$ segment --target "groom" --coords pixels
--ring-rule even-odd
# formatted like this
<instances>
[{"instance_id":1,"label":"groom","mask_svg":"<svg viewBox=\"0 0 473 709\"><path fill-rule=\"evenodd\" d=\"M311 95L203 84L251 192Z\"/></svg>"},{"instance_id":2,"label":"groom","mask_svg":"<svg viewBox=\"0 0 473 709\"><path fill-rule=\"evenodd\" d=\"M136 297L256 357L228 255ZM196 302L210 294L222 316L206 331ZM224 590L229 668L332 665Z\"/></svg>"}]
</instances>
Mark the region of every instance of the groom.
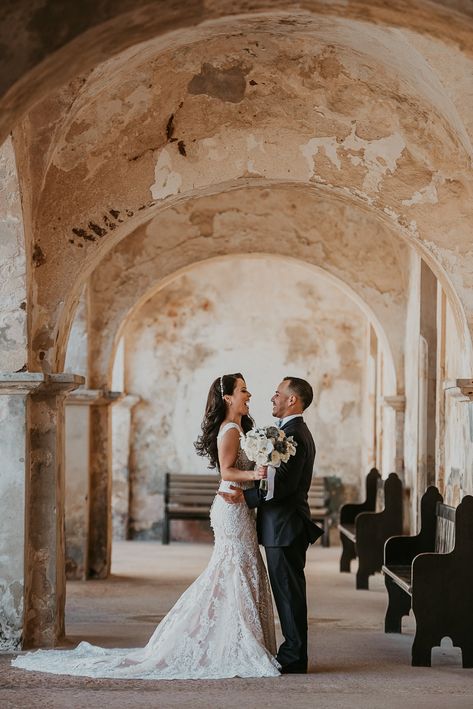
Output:
<instances>
[{"instance_id":1,"label":"groom","mask_svg":"<svg viewBox=\"0 0 473 709\"><path fill-rule=\"evenodd\" d=\"M271 400L273 407L272 414L280 420L279 425L288 437L292 435L297 444L296 454L276 469L270 467L268 471L268 491L264 492L256 487L244 491L233 487L234 494L220 493L228 503L245 503L251 508L258 507L257 526L258 540L265 548L271 585L279 616L284 640L278 651L277 658L283 674L307 672L307 617L306 584L304 571L307 547L323 534L323 530L311 521L307 497L312 478L315 450L313 438L302 417L303 411L311 404L313 397L312 387L307 381L294 377L284 377Z\"/></svg>"}]
</instances>

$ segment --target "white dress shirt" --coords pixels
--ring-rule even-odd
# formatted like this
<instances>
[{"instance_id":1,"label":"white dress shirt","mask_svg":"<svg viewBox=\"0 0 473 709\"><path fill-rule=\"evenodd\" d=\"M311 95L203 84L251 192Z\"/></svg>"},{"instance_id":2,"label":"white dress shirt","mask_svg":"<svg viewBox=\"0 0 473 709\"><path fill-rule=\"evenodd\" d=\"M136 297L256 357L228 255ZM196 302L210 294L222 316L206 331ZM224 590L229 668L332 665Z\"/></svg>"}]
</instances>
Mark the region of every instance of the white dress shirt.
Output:
<instances>
[{"instance_id":1,"label":"white dress shirt","mask_svg":"<svg viewBox=\"0 0 473 709\"><path fill-rule=\"evenodd\" d=\"M268 487L267 493L265 498L265 502L271 500L274 496L274 490L276 467L269 465L267 473ZM297 417L302 417L302 414L296 414L287 416L280 420L279 424L279 428L281 428L288 422L293 419Z\"/></svg>"}]
</instances>

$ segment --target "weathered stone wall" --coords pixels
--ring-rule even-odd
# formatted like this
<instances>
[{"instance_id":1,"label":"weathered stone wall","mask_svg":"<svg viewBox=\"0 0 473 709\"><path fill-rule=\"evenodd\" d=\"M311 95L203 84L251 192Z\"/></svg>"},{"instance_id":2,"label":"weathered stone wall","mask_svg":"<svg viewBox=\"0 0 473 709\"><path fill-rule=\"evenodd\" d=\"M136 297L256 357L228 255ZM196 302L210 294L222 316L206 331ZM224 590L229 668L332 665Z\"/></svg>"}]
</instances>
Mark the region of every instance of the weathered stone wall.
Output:
<instances>
[{"instance_id":1,"label":"weathered stone wall","mask_svg":"<svg viewBox=\"0 0 473 709\"><path fill-rule=\"evenodd\" d=\"M0 318L0 371L17 371L26 366L27 345L26 320L26 299L27 295L26 274L26 259L20 191L14 152L11 137L0 148Z\"/></svg>"},{"instance_id":2,"label":"weathered stone wall","mask_svg":"<svg viewBox=\"0 0 473 709\"><path fill-rule=\"evenodd\" d=\"M446 341L444 394L445 400L445 437L437 443L444 448L445 463L443 493L448 504L457 505L465 494L473 494L473 404L456 386L458 378L462 378L468 366L465 355L465 351L458 333L458 328L451 309L447 303L445 327L445 343Z\"/></svg>"},{"instance_id":3,"label":"weathered stone wall","mask_svg":"<svg viewBox=\"0 0 473 709\"><path fill-rule=\"evenodd\" d=\"M0 473L0 650L12 650L18 647L21 639L23 622L25 572L24 568L25 548L25 509L27 466L27 388L11 386L0 377L0 454L2 463ZM27 293L26 260L20 194L15 157L11 140L9 137L0 148L0 373L13 372L26 369L27 357L26 306Z\"/></svg>"},{"instance_id":4,"label":"weathered stone wall","mask_svg":"<svg viewBox=\"0 0 473 709\"><path fill-rule=\"evenodd\" d=\"M373 457L385 471L402 468L402 400L406 397L404 446L406 482L411 488L413 521L433 452L432 410L436 406L435 474L450 503L473 490L471 404L456 380L473 376L472 160L473 34L471 7L463 0L406 3L401 0L290 3L283 0L159 3L105 0L76 14L49 0L19 0L0 9L0 136L9 138L0 151L0 371L58 373L65 369L87 373L93 402L89 470L79 470L82 499L89 471L92 484L89 553L95 577L106 576L109 567L110 431L110 364L123 319L158 283L209 258L265 253L289 256L321 268L353 290L376 320L380 343L371 372L377 386L360 394L361 379L347 363L366 347L344 308L330 310L317 285L313 286L330 352L318 345L324 338L309 316L309 294L296 294L307 314L272 347L256 352L240 322L241 347L235 365L261 371L262 401L266 378L293 366L315 377L319 408L308 415L333 457L319 453L320 472L330 472L358 459L353 421L371 402L377 425L364 413L361 439L369 442L362 463ZM21 380L12 387L7 373L0 409L6 532L1 550L0 581L6 609L3 638L16 643L21 623L21 560L27 551L25 636L34 644L54 643L63 626L62 513L62 402L45 375L41 396L30 399L30 422L24 400L41 379ZM134 315L135 339L127 338L137 392L149 395L137 411L131 462L136 485L131 524L136 534L149 534L159 500L162 466L196 465L187 446L196 434L186 423L199 420L205 391L183 388L183 374L191 384L199 366L200 386L238 354L230 331L221 343L205 328L210 306L223 315L228 303L200 291L196 270L156 295L139 313L150 326L147 332ZM426 338L422 339L420 255L439 279L441 325L435 333L433 308L428 311L431 353L436 334L441 338L436 390L426 424L424 415ZM128 408L116 416L115 436L121 437L114 477L121 480L121 504L128 494ZM85 310L78 310L66 359L66 343L77 302L92 273L89 353L85 346ZM28 540L24 550L11 536L26 499ZM155 357L151 374L144 352L150 343L166 358ZM271 344L272 331L262 318L258 335ZM41 470L41 486L28 495L24 472L32 486ZM414 250L406 267L407 243ZM61 392L78 384L73 377ZM299 345L288 352L290 338Z\"/></svg>"},{"instance_id":5,"label":"weathered stone wall","mask_svg":"<svg viewBox=\"0 0 473 709\"><path fill-rule=\"evenodd\" d=\"M86 378L85 386L87 386L88 372L88 333L89 325L87 295L86 289L84 289L75 312L74 320L72 324L68 340L64 371L79 374Z\"/></svg>"},{"instance_id":6,"label":"weathered stone wall","mask_svg":"<svg viewBox=\"0 0 473 709\"><path fill-rule=\"evenodd\" d=\"M61 367L69 318L83 280L104 254L126 236L149 223L162 209L172 208L201 196L212 196L214 204L231 189L286 184L290 190L304 185L320 202L336 199L347 208L346 222L367 212L424 252L453 294L453 282L469 317L473 304L469 295L472 275L464 263L469 248L470 184L471 145L462 96L472 91L471 70L460 77L450 70L448 91L431 66L429 58L453 67L459 50L444 45L438 35L425 44L415 33L394 32L378 23L345 17L327 18L300 11L292 18L276 13L232 18L217 25L203 25L155 39L127 51L66 86L34 108L21 127L24 155L25 191L35 195L32 219L36 240L33 248L37 302L32 314L35 343L32 359L38 369ZM299 226L299 253L304 250L304 236ZM471 57L464 56L464 69L471 65ZM174 243L179 243L179 232L172 233ZM462 213L465 223L458 225L458 213ZM223 27L231 28L222 41ZM77 279L71 280L71 262ZM202 257L210 255L204 247Z\"/></svg>"},{"instance_id":7,"label":"weathered stone wall","mask_svg":"<svg viewBox=\"0 0 473 709\"><path fill-rule=\"evenodd\" d=\"M7 396L1 395L0 400L0 448L2 455L2 468L0 478L0 497L2 508L1 516L0 557L0 651L11 651L19 647L23 628L24 588L25 574L24 567L25 545L25 495L26 441L27 436L26 423L26 396L17 395Z\"/></svg>"},{"instance_id":8,"label":"weathered stone wall","mask_svg":"<svg viewBox=\"0 0 473 709\"><path fill-rule=\"evenodd\" d=\"M427 410L426 383L426 342L421 333L421 260L412 252L410 267L405 342L405 372L406 408L404 442L405 478L411 494L411 526L414 531L419 522L418 515L420 498L432 471L426 461L428 435L435 435L435 480L449 505L456 505L464 495L473 493L473 405L457 383L458 379L469 379L469 360L468 349L465 345L465 334L451 305L440 288L437 297L437 319L435 332L437 369L436 373L437 385L436 424L432 420L433 413Z\"/></svg>"},{"instance_id":9,"label":"weathered stone wall","mask_svg":"<svg viewBox=\"0 0 473 709\"><path fill-rule=\"evenodd\" d=\"M364 350L366 319L356 305L329 282L301 265L276 260L242 259L203 264L192 273L181 276L157 293L135 314L126 331L126 376L128 390L141 396L142 400L134 409L131 448L132 499L131 506L131 527L135 536L159 536L162 513L163 480L165 472L207 472L206 461L196 456L192 445L198 435L208 389L214 378L224 372L242 371L252 394L251 410L257 424L263 425L272 421L270 399L281 378L288 374L305 377L314 384L315 400L305 417L318 445L316 470L319 475L336 475L346 482L359 485L361 459L360 423L361 411L361 378Z\"/></svg>"}]
</instances>

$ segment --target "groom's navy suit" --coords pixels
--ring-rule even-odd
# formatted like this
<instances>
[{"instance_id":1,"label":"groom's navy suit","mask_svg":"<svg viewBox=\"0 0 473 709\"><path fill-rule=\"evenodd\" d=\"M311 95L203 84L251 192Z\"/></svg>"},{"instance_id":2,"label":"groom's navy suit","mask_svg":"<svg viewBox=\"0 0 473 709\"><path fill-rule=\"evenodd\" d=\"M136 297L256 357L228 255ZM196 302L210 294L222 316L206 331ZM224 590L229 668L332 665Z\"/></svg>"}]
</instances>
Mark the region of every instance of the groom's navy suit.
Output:
<instances>
[{"instance_id":1,"label":"groom's navy suit","mask_svg":"<svg viewBox=\"0 0 473 709\"><path fill-rule=\"evenodd\" d=\"M307 616L306 585L304 572L306 552L310 543L314 543L323 533L322 529L312 522L307 498L312 478L315 455L315 446L313 438L302 417L298 416L289 421L282 427L287 437L292 435L297 444L295 455L276 469L274 484L274 497L266 502L265 493L256 487L244 491L246 503L251 508L258 508L257 523L258 541L265 547L271 584L285 640L279 649L277 658L282 666L293 671L304 671L307 667Z\"/></svg>"}]
</instances>

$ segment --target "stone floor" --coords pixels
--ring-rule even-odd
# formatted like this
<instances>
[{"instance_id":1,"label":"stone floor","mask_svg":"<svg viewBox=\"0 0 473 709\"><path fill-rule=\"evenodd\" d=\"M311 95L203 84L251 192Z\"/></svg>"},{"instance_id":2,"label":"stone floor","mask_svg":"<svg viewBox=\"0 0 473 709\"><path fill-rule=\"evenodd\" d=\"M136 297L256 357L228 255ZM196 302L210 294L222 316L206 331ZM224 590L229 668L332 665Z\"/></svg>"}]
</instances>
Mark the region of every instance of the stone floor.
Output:
<instances>
[{"instance_id":1,"label":"stone floor","mask_svg":"<svg viewBox=\"0 0 473 709\"><path fill-rule=\"evenodd\" d=\"M433 668L411 668L410 650L414 625L412 618L406 619L404 635L385 635L382 630L386 598L382 576L371 579L369 591L354 591L354 575L337 573L339 548L324 549L318 546L309 550L307 570L309 594L310 636L310 674L251 680L161 681L94 680L32 673L10 668L8 656L0 656L0 705L1 709L39 707L43 709L99 707L171 709L175 707L211 708L296 707L314 707L318 709L377 709L408 708L425 709L473 707L473 670L462 670L459 650L446 646L433 651ZM106 582L69 583L67 609L67 644L73 645L83 639L106 646L134 647L144 644L155 626L185 588L205 566L211 551L210 545L174 543L167 547L155 543L125 542L114 544L113 576Z\"/></svg>"}]
</instances>

